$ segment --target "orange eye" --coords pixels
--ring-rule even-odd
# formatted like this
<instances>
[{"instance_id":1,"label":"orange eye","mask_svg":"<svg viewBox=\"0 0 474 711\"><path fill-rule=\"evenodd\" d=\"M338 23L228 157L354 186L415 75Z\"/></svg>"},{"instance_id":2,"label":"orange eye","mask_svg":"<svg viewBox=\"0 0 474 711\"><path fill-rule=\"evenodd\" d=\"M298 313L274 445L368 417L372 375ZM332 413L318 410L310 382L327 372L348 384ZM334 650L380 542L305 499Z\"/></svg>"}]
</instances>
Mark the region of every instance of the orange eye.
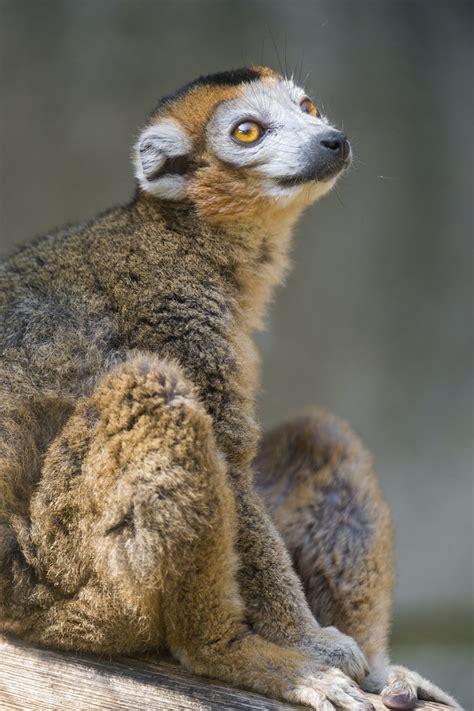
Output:
<instances>
[{"instance_id":1,"label":"orange eye","mask_svg":"<svg viewBox=\"0 0 474 711\"><path fill-rule=\"evenodd\" d=\"M234 128L231 135L236 141L243 143L252 143L258 140L263 134L263 128L258 123L251 121L245 121Z\"/></svg>"},{"instance_id":2,"label":"orange eye","mask_svg":"<svg viewBox=\"0 0 474 711\"><path fill-rule=\"evenodd\" d=\"M313 103L307 96L300 103L300 107L303 112L309 114L314 117L319 117L319 111Z\"/></svg>"}]
</instances>

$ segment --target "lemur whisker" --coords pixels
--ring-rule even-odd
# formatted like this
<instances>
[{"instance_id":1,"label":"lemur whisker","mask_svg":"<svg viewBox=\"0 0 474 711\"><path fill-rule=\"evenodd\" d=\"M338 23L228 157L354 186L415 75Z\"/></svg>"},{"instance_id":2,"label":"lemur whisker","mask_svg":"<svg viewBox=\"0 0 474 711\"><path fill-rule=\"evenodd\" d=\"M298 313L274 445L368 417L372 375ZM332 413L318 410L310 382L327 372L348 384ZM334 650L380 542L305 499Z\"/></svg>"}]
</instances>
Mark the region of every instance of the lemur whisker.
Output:
<instances>
[{"instance_id":1,"label":"lemur whisker","mask_svg":"<svg viewBox=\"0 0 474 711\"><path fill-rule=\"evenodd\" d=\"M269 29L269 30L274 49L276 54L277 60L282 76L285 77L285 73L280 57L275 39L273 34L270 28Z\"/></svg>"},{"instance_id":2,"label":"lemur whisker","mask_svg":"<svg viewBox=\"0 0 474 711\"><path fill-rule=\"evenodd\" d=\"M305 52L303 47L301 54L301 57L298 64L299 64L298 75L298 81L297 79L299 86L301 83L302 74L304 61Z\"/></svg>"},{"instance_id":3,"label":"lemur whisker","mask_svg":"<svg viewBox=\"0 0 474 711\"><path fill-rule=\"evenodd\" d=\"M284 41L284 52L285 72L285 79L289 80L288 75L288 71L287 52L287 36L285 32Z\"/></svg>"},{"instance_id":4,"label":"lemur whisker","mask_svg":"<svg viewBox=\"0 0 474 711\"><path fill-rule=\"evenodd\" d=\"M335 186L334 190L337 198L342 207L348 212L351 212L347 206L343 201L336 186Z\"/></svg>"}]
</instances>

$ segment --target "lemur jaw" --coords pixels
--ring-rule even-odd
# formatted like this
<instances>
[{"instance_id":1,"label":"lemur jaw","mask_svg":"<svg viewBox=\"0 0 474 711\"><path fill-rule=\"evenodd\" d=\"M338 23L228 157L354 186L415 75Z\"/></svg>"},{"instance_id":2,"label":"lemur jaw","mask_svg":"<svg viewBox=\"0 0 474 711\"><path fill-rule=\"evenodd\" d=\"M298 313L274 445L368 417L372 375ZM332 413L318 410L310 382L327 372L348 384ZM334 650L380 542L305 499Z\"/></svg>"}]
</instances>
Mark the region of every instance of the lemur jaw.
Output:
<instances>
[{"instance_id":1,"label":"lemur jaw","mask_svg":"<svg viewBox=\"0 0 474 711\"><path fill-rule=\"evenodd\" d=\"M344 135L329 126L327 119L320 115L301 87L263 67L252 68L199 78L173 96L164 99L137 141L134 154L135 172L141 190L163 200L190 200L203 218L211 220L252 222L273 219L277 221L287 214L291 221L307 206L329 191L351 160L351 148Z\"/></svg>"}]
</instances>

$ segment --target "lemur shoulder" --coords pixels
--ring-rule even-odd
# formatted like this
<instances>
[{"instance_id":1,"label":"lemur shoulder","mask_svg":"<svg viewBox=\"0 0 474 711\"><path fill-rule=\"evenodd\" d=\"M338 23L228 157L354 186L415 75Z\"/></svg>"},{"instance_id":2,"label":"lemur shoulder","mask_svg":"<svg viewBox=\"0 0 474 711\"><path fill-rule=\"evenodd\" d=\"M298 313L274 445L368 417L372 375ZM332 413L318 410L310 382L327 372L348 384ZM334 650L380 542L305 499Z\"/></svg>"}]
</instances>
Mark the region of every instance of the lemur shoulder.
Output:
<instances>
[{"instance_id":1,"label":"lemur shoulder","mask_svg":"<svg viewBox=\"0 0 474 711\"><path fill-rule=\"evenodd\" d=\"M160 102L141 133L133 153L138 187L131 203L108 211L90 222L48 234L7 259L1 266L0 487L0 630L16 633L35 643L66 649L116 653L166 648L190 670L313 708L367 711L372 707L357 686L381 692L388 708L410 709L419 697L456 702L419 675L389 663L387 644L393 572L390 516L373 473L370 457L356 436L337 419L316 411L260 439L253 411L259 361L251 333L261 325L268 302L287 269L292 228L302 210L329 191L352 160L348 138L328 124L301 87L269 69L258 66L199 78Z\"/></svg>"}]
</instances>

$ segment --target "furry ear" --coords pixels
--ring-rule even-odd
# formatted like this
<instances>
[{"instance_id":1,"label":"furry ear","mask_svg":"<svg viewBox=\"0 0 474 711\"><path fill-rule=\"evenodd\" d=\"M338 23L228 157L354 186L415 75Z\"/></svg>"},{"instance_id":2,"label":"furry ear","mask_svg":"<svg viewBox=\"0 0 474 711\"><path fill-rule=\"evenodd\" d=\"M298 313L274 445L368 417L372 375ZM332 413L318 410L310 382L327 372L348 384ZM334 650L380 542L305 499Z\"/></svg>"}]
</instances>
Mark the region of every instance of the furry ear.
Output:
<instances>
[{"instance_id":1,"label":"furry ear","mask_svg":"<svg viewBox=\"0 0 474 711\"><path fill-rule=\"evenodd\" d=\"M192 145L190 140L184 131L174 119L162 119L157 123L146 128L141 134L135 147L134 161L135 165L135 173L141 188L145 191L165 199L181 199L185 196L189 174L194 169L194 163L191 156Z\"/></svg>"}]
</instances>

